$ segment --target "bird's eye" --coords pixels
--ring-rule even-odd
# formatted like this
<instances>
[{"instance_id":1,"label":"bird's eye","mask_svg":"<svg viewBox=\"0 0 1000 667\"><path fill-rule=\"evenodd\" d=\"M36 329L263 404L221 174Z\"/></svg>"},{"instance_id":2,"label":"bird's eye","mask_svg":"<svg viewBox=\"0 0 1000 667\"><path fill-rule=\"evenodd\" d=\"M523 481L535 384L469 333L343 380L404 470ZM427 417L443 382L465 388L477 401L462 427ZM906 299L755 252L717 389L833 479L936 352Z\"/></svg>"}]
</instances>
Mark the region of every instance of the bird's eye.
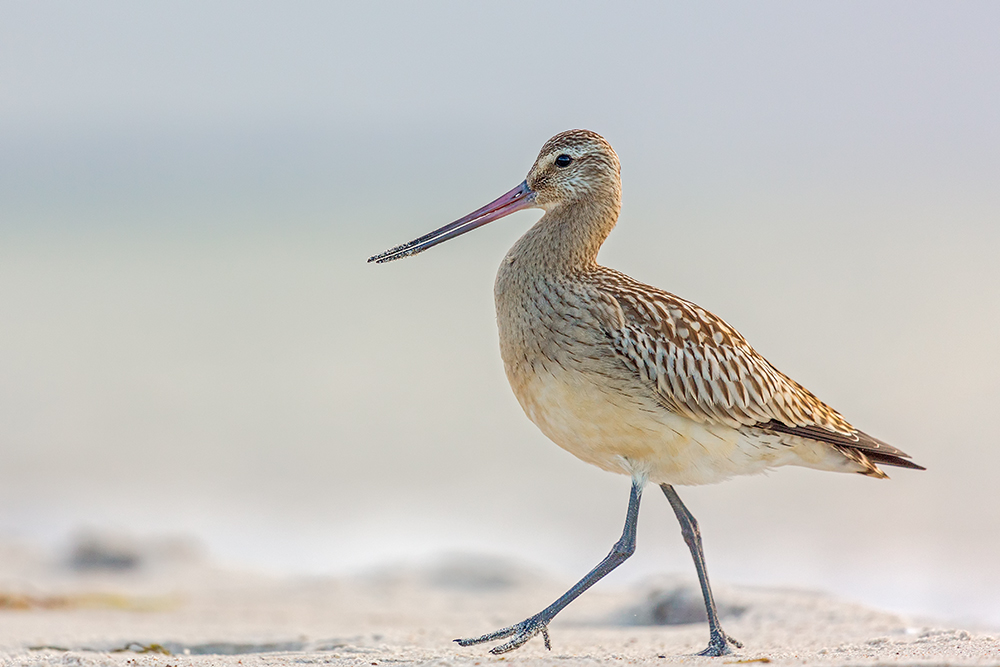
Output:
<instances>
[{"instance_id":1,"label":"bird's eye","mask_svg":"<svg viewBox=\"0 0 1000 667\"><path fill-rule=\"evenodd\" d=\"M561 154L556 158L555 162L556 166L562 168L568 166L572 162L572 158L566 154Z\"/></svg>"}]
</instances>

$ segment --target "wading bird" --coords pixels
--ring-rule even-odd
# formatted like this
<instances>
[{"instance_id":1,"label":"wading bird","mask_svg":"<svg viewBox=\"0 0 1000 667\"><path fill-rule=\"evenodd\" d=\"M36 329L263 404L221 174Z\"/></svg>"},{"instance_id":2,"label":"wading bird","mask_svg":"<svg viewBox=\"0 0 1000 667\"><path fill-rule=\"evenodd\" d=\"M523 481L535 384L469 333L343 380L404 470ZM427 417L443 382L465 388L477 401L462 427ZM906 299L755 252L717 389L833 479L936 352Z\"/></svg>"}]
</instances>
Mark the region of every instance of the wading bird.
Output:
<instances>
[{"instance_id":1,"label":"wading bird","mask_svg":"<svg viewBox=\"0 0 1000 667\"><path fill-rule=\"evenodd\" d=\"M721 656L742 645L721 629L707 574L698 524L673 487L712 483L785 465L793 465L886 478L878 464L920 469L905 453L854 428L845 418L761 357L733 327L697 305L596 263L599 249L617 222L621 203L620 163L610 144L595 132L571 129L546 141L523 183L486 206L429 234L368 259L379 264L412 255L522 209L541 208L546 214L507 252L495 281L495 298L501 353L508 380L526 415L556 444L588 463L632 478L631 492L623 533L606 558L552 605L519 623L479 637L455 640L463 646L508 639L491 650L495 655L518 648L540 632L549 648L548 623L568 604L634 553L637 517L642 490L648 481L658 484L674 510L697 571L708 617L711 640L700 655Z\"/></svg>"}]
</instances>

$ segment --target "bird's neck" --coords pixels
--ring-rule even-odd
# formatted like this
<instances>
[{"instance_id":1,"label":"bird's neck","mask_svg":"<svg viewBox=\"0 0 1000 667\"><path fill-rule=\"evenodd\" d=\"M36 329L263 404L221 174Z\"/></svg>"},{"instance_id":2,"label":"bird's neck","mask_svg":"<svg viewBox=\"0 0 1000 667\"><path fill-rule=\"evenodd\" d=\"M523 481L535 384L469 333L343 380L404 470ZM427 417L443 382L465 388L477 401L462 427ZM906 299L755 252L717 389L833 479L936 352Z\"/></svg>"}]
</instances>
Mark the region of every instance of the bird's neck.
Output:
<instances>
[{"instance_id":1,"label":"bird's neck","mask_svg":"<svg viewBox=\"0 0 1000 667\"><path fill-rule=\"evenodd\" d=\"M591 201L568 203L549 210L512 248L507 257L507 262L517 264L521 271L534 270L559 273L571 273L587 270L594 267L599 249L616 224L620 209L620 197L612 197L598 203Z\"/></svg>"}]
</instances>

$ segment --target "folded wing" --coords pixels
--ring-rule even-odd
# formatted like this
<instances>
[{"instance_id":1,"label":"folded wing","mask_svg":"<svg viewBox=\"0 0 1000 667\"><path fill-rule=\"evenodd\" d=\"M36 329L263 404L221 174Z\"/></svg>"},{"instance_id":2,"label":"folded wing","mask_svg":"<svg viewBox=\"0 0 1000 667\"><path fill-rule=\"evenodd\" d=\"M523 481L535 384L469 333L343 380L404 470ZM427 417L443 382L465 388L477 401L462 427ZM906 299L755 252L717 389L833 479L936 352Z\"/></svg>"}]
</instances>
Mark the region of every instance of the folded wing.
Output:
<instances>
[{"instance_id":1,"label":"folded wing","mask_svg":"<svg viewBox=\"0 0 1000 667\"><path fill-rule=\"evenodd\" d=\"M601 318L616 354L653 389L665 408L699 422L713 422L758 432L780 434L827 443L860 463L872 476L884 476L875 463L918 469L924 468L908 460L909 455L856 429L837 412L800 385L783 374L750 346L741 334L715 315L677 296L640 283L616 271L601 268L600 285L605 301Z\"/></svg>"}]
</instances>

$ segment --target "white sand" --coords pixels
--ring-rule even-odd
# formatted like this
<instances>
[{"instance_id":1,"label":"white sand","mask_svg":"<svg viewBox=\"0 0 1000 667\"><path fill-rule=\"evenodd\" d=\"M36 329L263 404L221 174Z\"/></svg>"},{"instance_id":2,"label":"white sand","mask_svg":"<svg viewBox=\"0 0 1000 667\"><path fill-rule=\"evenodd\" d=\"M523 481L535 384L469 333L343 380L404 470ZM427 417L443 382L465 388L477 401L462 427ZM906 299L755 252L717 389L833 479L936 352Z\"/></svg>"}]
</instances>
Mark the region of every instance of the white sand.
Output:
<instances>
[{"instance_id":1,"label":"white sand","mask_svg":"<svg viewBox=\"0 0 1000 667\"><path fill-rule=\"evenodd\" d=\"M451 559L423 568L392 568L357 578L275 578L219 571L192 559L157 564L141 561L137 571L82 573L54 565L43 565L8 549L0 578L0 661L6 665L257 665L290 664L397 665L424 664L482 665L503 662L553 665L601 662L723 664L754 661L788 664L1000 664L1000 640L990 635L915 621L810 592L754 589L717 585L716 595L725 616L724 628L746 646L734 656L712 659L692 656L708 641L704 622L669 625L635 625L662 620L686 621L701 602L691 581L665 579L624 591L600 584L565 610L550 626L553 650L546 652L540 638L506 656L494 657L483 647L460 648L451 639L483 633L520 620L543 607L563 591L565 584L505 562L488 559ZM141 652L154 645L171 653Z\"/></svg>"}]
</instances>

